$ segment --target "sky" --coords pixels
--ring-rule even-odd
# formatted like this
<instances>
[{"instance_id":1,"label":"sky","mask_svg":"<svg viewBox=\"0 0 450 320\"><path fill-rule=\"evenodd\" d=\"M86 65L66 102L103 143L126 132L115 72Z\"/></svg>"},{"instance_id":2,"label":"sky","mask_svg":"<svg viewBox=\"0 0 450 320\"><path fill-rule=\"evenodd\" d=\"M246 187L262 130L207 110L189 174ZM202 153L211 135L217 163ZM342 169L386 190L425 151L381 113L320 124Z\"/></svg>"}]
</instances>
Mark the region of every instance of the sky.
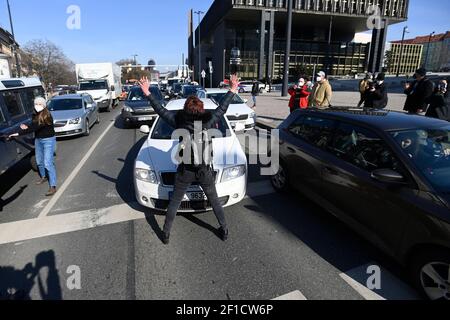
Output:
<instances>
[{"instance_id":1,"label":"sky","mask_svg":"<svg viewBox=\"0 0 450 320\"><path fill-rule=\"evenodd\" d=\"M61 47L67 56L76 63L116 61L138 54L137 61L145 65L150 58L156 59L157 64L181 64L183 52L187 55L187 37L188 11L192 8L196 10L207 11L214 0L136 0L132 1L104 0L10 0L16 38L20 45L34 39L48 39ZM406 38L429 34L433 31L439 33L450 30L450 0L410 0L409 22L389 26L388 41L401 39L403 26L408 25L410 32ZM70 15L66 11L70 5L76 5L81 9L80 29L73 30L66 27ZM0 0L0 26L10 31L6 0Z\"/></svg>"}]
</instances>

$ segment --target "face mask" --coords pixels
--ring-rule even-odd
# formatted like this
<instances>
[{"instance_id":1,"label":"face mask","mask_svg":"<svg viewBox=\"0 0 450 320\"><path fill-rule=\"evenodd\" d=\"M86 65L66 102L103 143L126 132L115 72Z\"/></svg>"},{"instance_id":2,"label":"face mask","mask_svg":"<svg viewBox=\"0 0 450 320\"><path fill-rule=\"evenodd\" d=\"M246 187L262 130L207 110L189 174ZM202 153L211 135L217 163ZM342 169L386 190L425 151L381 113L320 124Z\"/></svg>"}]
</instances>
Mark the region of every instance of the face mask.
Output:
<instances>
[{"instance_id":1,"label":"face mask","mask_svg":"<svg viewBox=\"0 0 450 320\"><path fill-rule=\"evenodd\" d=\"M37 113L39 113L43 111L44 109L44 107L40 105L35 105L34 108Z\"/></svg>"},{"instance_id":2,"label":"face mask","mask_svg":"<svg viewBox=\"0 0 450 320\"><path fill-rule=\"evenodd\" d=\"M317 77L316 80L317 82L321 82L322 81L322 77Z\"/></svg>"},{"instance_id":3,"label":"face mask","mask_svg":"<svg viewBox=\"0 0 450 320\"><path fill-rule=\"evenodd\" d=\"M299 82L299 86L304 86L305 84L305 82Z\"/></svg>"}]
</instances>

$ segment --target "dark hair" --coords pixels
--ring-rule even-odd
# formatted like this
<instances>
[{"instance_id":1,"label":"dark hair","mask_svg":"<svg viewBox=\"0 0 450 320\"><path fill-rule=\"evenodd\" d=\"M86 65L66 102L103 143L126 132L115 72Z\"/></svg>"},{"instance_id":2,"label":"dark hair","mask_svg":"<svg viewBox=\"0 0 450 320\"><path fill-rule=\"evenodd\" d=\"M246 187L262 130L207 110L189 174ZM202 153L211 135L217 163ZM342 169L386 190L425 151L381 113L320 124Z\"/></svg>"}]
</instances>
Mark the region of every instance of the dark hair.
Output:
<instances>
[{"instance_id":1,"label":"dark hair","mask_svg":"<svg viewBox=\"0 0 450 320\"><path fill-rule=\"evenodd\" d=\"M190 114L200 114L204 113L204 104L202 100L195 96L191 96L187 98L187 99L184 106L184 111Z\"/></svg>"}]
</instances>

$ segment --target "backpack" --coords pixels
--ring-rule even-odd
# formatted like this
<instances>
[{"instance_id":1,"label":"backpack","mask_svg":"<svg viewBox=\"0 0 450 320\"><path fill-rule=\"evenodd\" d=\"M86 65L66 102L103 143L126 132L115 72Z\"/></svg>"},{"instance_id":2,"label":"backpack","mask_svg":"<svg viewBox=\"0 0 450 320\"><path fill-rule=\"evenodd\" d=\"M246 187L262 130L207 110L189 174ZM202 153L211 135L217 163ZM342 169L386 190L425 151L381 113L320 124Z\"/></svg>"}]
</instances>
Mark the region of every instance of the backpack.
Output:
<instances>
[{"instance_id":1,"label":"backpack","mask_svg":"<svg viewBox=\"0 0 450 320\"><path fill-rule=\"evenodd\" d=\"M203 128L202 131L196 133L190 133L186 142L185 140L184 142L183 137L180 137L179 145L178 154L180 158L180 164L193 168L209 167L213 167L213 152L212 139L210 139L207 129ZM188 152L187 157L189 161L183 162L187 159L184 158L185 152Z\"/></svg>"}]
</instances>

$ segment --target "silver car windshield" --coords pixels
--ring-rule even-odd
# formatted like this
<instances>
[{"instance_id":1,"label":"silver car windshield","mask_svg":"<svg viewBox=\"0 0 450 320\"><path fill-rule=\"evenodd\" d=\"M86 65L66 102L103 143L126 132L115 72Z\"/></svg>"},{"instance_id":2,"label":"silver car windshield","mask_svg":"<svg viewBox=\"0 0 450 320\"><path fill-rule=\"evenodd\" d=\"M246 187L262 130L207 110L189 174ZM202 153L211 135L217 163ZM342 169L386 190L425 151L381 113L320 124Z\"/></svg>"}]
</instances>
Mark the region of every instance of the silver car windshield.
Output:
<instances>
[{"instance_id":1,"label":"silver car windshield","mask_svg":"<svg viewBox=\"0 0 450 320\"><path fill-rule=\"evenodd\" d=\"M442 128L425 129L393 132L391 134L404 152L414 162L417 167L435 188L441 192L450 193L450 125Z\"/></svg>"},{"instance_id":2,"label":"silver car windshield","mask_svg":"<svg viewBox=\"0 0 450 320\"><path fill-rule=\"evenodd\" d=\"M59 99L50 101L48 108L51 111L58 111L75 110L82 109L83 107L82 100L80 99Z\"/></svg>"}]
</instances>

